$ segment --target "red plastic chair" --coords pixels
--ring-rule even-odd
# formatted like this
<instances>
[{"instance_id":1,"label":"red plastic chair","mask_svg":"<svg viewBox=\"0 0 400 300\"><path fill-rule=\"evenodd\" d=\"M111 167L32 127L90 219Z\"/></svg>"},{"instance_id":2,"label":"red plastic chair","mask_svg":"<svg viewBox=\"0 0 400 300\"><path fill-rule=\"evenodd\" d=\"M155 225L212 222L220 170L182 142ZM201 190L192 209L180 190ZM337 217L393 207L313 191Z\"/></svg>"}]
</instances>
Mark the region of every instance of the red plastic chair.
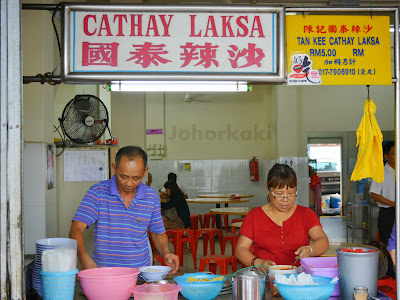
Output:
<instances>
[{"instance_id":1,"label":"red plastic chair","mask_svg":"<svg viewBox=\"0 0 400 300\"><path fill-rule=\"evenodd\" d=\"M232 219L231 224L234 223L239 222L243 222L244 220L244 218L240 218L242 219ZM237 228L233 226L231 226L231 233L232 235L236 234L236 232Z\"/></svg>"},{"instance_id":2,"label":"red plastic chair","mask_svg":"<svg viewBox=\"0 0 400 300\"><path fill-rule=\"evenodd\" d=\"M224 236L223 236L221 240L220 239L221 252L224 256L225 253L225 250L227 242L230 241L232 248L232 254L234 257L235 253L235 249L237 242L239 238L239 236L235 234L229 234Z\"/></svg>"},{"instance_id":3,"label":"red plastic chair","mask_svg":"<svg viewBox=\"0 0 400 300\"><path fill-rule=\"evenodd\" d=\"M203 226L202 215L200 214L190 214L191 225L190 229L193 230L198 230L198 225L200 222L200 228L204 227Z\"/></svg>"},{"instance_id":4,"label":"red plastic chair","mask_svg":"<svg viewBox=\"0 0 400 300\"><path fill-rule=\"evenodd\" d=\"M203 227L206 228L216 228L216 215L211 213L206 213L205 215L204 213ZM223 215L223 218L225 226L225 231L226 233L229 232L228 223L228 215ZM222 219L219 220L221 220L220 227L221 229L222 227ZM211 225L210 227L210 223L211 221Z\"/></svg>"},{"instance_id":5,"label":"red plastic chair","mask_svg":"<svg viewBox=\"0 0 400 300\"><path fill-rule=\"evenodd\" d=\"M183 248L184 250L183 244L184 242L188 242L190 246L192 254L195 270L197 267L196 259L197 253L197 243L195 239L195 234L193 230L183 229L175 229L171 230L167 230L166 234L168 235L168 240L173 243L174 249L175 254L179 256L180 262L180 266L183 266Z\"/></svg>"},{"instance_id":6,"label":"red plastic chair","mask_svg":"<svg viewBox=\"0 0 400 300\"><path fill-rule=\"evenodd\" d=\"M197 248L198 242L201 235L203 239L203 255L206 256L207 254L208 245L208 241L210 241L210 251L211 255L215 255L215 235L217 234L221 242L223 235L222 229L210 228L201 228L195 232L196 249Z\"/></svg>"},{"instance_id":7,"label":"red plastic chair","mask_svg":"<svg viewBox=\"0 0 400 300\"><path fill-rule=\"evenodd\" d=\"M229 264L231 264L232 272L236 272L237 268L237 261L236 257L232 256L220 255L211 255L200 259L200 265L199 270L200 272L205 271L206 266L208 265L209 267L209 271L215 274L217 274L217 265L219 268L220 274L228 274L229 272Z\"/></svg>"},{"instance_id":8,"label":"red plastic chair","mask_svg":"<svg viewBox=\"0 0 400 300\"><path fill-rule=\"evenodd\" d=\"M378 280L378 285L377 289L392 299L396 299L396 280L390 276L386 275L381 279Z\"/></svg>"}]
</instances>

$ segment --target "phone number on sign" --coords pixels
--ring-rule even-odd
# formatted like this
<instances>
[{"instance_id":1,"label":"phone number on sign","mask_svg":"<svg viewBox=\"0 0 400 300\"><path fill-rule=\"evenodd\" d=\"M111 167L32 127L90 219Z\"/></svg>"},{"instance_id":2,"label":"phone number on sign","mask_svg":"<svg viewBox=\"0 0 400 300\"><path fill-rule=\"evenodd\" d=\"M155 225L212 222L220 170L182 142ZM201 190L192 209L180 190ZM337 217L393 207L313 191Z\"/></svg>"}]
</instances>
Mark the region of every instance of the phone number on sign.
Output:
<instances>
[{"instance_id":1,"label":"phone number on sign","mask_svg":"<svg viewBox=\"0 0 400 300\"><path fill-rule=\"evenodd\" d=\"M354 69L348 69L345 68L341 69L319 69L318 71L320 75L356 75L356 70Z\"/></svg>"}]
</instances>

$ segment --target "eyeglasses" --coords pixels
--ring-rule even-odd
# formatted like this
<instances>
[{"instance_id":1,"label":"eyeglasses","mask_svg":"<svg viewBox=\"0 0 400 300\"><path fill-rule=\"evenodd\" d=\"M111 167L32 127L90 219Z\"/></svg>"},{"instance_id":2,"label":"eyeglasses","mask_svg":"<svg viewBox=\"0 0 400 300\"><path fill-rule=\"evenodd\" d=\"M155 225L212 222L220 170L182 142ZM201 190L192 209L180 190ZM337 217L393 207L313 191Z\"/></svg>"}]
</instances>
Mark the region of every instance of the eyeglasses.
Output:
<instances>
[{"instance_id":1,"label":"eyeglasses","mask_svg":"<svg viewBox=\"0 0 400 300\"><path fill-rule=\"evenodd\" d=\"M275 195L270 188L269 190L274 198L277 200L283 200L285 198L289 199L287 200L292 200L296 198L297 196L297 192L296 190L295 194L285 195Z\"/></svg>"}]
</instances>

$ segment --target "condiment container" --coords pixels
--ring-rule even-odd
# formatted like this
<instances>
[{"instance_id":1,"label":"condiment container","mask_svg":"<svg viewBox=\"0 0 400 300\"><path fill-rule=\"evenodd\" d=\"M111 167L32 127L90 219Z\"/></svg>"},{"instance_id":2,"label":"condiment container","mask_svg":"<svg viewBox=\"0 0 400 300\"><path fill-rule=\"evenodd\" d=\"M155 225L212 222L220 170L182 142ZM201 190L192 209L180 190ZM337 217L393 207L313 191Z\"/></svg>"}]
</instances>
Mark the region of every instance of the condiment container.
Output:
<instances>
[{"instance_id":1,"label":"condiment container","mask_svg":"<svg viewBox=\"0 0 400 300\"><path fill-rule=\"evenodd\" d=\"M266 275L257 268L253 267L254 268L244 268L240 270L233 274L231 279L232 281L233 296L233 300L244 300L242 299L251 300L264 300L265 296L265 285Z\"/></svg>"},{"instance_id":2,"label":"condiment container","mask_svg":"<svg viewBox=\"0 0 400 300\"><path fill-rule=\"evenodd\" d=\"M336 250L338 262L339 274L340 295L342 299L353 299L354 295L354 287L364 287L368 289L369 293L368 299L370 299L377 296L378 270L379 256L379 251L375 248L357 247L351 249L353 252L348 252L349 249L344 249L348 251L342 251L343 248ZM363 251L362 253L354 251Z\"/></svg>"},{"instance_id":3,"label":"condiment container","mask_svg":"<svg viewBox=\"0 0 400 300\"><path fill-rule=\"evenodd\" d=\"M354 290L353 297L354 295L354 300L367 300L368 298L368 288L364 287L355 287Z\"/></svg>"}]
</instances>

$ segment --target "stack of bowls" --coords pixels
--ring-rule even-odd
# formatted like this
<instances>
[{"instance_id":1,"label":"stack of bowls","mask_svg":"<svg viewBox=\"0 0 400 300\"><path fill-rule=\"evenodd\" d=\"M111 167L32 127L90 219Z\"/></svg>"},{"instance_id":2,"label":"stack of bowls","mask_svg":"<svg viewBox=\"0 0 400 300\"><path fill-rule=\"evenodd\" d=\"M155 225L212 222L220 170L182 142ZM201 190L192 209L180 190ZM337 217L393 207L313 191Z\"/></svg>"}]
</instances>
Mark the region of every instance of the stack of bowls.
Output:
<instances>
[{"instance_id":1,"label":"stack of bowls","mask_svg":"<svg viewBox=\"0 0 400 300\"><path fill-rule=\"evenodd\" d=\"M69 247L77 249L77 244L76 240L71 239L67 238L49 238L47 239L36 240L36 254L33 273L32 283L33 287L36 291L39 296L43 297L43 293L42 280L40 273L42 269L42 251L52 249L59 247L69 248Z\"/></svg>"}]
</instances>

